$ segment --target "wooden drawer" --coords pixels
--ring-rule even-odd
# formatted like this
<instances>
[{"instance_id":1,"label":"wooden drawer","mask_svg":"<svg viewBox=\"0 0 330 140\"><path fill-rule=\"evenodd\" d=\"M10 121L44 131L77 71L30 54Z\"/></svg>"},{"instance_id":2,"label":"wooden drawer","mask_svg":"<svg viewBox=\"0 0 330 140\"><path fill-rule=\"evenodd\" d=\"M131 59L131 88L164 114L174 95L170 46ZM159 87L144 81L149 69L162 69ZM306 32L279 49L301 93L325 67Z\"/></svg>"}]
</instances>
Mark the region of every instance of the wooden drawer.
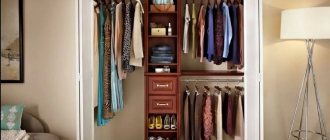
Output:
<instances>
[{"instance_id":1,"label":"wooden drawer","mask_svg":"<svg viewBox=\"0 0 330 140\"><path fill-rule=\"evenodd\" d=\"M177 78L175 77L158 77L154 76L156 77L149 77L148 82L149 80L149 94L176 94L177 82Z\"/></svg>"},{"instance_id":2,"label":"wooden drawer","mask_svg":"<svg viewBox=\"0 0 330 140\"><path fill-rule=\"evenodd\" d=\"M149 96L149 113L176 113L176 96Z\"/></svg>"}]
</instances>

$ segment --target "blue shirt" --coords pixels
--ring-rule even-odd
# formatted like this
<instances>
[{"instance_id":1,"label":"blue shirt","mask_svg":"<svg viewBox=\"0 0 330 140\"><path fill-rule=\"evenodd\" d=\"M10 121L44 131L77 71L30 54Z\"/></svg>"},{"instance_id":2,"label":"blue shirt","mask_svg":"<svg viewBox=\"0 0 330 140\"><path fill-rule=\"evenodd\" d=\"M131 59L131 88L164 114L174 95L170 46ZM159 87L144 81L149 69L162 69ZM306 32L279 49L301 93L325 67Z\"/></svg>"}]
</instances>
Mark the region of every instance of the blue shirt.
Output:
<instances>
[{"instance_id":1,"label":"blue shirt","mask_svg":"<svg viewBox=\"0 0 330 140\"><path fill-rule=\"evenodd\" d=\"M232 30L231 21L229 13L229 10L227 5L224 1L222 5L223 11L223 22L224 26L223 24L224 32L224 45L223 58L227 58L229 53L229 47L232 37Z\"/></svg>"},{"instance_id":2,"label":"blue shirt","mask_svg":"<svg viewBox=\"0 0 330 140\"><path fill-rule=\"evenodd\" d=\"M207 21L208 26L207 31L207 43L208 41L207 46L207 58L209 62L211 62L214 55L214 29L213 12L213 7L211 6L209 6L207 13L207 17L208 23Z\"/></svg>"}]
</instances>

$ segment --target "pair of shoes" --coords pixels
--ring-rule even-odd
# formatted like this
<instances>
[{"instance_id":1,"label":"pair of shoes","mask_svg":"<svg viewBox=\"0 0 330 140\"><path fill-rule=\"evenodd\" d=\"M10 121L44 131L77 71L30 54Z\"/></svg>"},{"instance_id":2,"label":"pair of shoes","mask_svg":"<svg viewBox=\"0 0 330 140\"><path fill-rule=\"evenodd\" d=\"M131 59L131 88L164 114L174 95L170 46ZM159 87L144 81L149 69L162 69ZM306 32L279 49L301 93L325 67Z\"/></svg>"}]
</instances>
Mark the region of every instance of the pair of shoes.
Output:
<instances>
[{"instance_id":1,"label":"pair of shoes","mask_svg":"<svg viewBox=\"0 0 330 140\"><path fill-rule=\"evenodd\" d=\"M156 116L156 118L155 125L156 129L162 129L163 127L162 119L161 115L160 115Z\"/></svg>"},{"instance_id":2,"label":"pair of shoes","mask_svg":"<svg viewBox=\"0 0 330 140\"><path fill-rule=\"evenodd\" d=\"M161 115L156 116L156 117L153 115L149 117L148 120L148 128L151 129L162 129L163 126L162 119Z\"/></svg>"},{"instance_id":3,"label":"pair of shoes","mask_svg":"<svg viewBox=\"0 0 330 140\"><path fill-rule=\"evenodd\" d=\"M148 119L148 128L151 129L155 129L155 123L156 121L155 116L150 116Z\"/></svg>"},{"instance_id":4,"label":"pair of shoes","mask_svg":"<svg viewBox=\"0 0 330 140\"><path fill-rule=\"evenodd\" d=\"M175 116L174 113L171 117L171 129L173 130L177 128L177 121Z\"/></svg>"},{"instance_id":5,"label":"pair of shoes","mask_svg":"<svg viewBox=\"0 0 330 140\"><path fill-rule=\"evenodd\" d=\"M172 129L172 130L177 128L177 121L175 115L172 115L170 118L169 114L167 114L164 119L164 129L168 130L171 129Z\"/></svg>"},{"instance_id":6,"label":"pair of shoes","mask_svg":"<svg viewBox=\"0 0 330 140\"><path fill-rule=\"evenodd\" d=\"M170 130L171 124L171 119L169 115L170 114L167 114L164 119L164 129L168 130L169 128Z\"/></svg>"}]
</instances>

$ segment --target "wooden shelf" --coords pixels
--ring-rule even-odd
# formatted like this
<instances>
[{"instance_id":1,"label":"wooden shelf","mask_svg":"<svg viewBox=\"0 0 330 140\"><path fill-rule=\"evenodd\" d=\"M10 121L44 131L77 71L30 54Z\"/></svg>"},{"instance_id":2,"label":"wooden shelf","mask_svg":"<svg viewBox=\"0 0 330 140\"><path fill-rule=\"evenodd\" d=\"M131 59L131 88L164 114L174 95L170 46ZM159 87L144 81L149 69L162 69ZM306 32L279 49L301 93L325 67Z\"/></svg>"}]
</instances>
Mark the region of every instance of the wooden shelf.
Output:
<instances>
[{"instance_id":1,"label":"wooden shelf","mask_svg":"<svg viewBox=\"0 0 330 140\"><path fill-rule=\"evenodd\" d=\"M174 66L178 64L176 63L148 63L148 65L153 66L165 65L166 67L166 65L169 66Z\"/></svg>"},{"instance_id":2,"label":"wooden shelf","mask_svg":"<svg viewBox=\"0 0 330 140\"><path fill-rule=\"evenodd\" d=\"M173 12L150 12L150 11L147 13L152 14L177 14L177 11Z\"/></svg>"},{"instance_id":3,"label":"wooden shelf","mask_svg":"<svg viewBox=\"0 0 330 140\"><path fill-rule=\"evenodd\" d=\"M150 73L145 73L146 76L176 76L181 74L178 73L156 73L148 72Z\"/></svg>"},{"instance_id":4,"label":"wooden shelf","mask_svg":"<svg viewBox=\"0 0 330 140\"><path fill-rule=\"evenodd\" d=\"M149 129L148 132L153 133L176 133L176 129L174 130L168 130L160 129L162 130L153 129Z\"/></svg>"},{"instance_id":5,"label":"wooden shelf","mask_svg":"<svg viewBox=\"0 0 330 140\"><path fill-rule=\"evenodd\" d=\"M148 35L149 38L177 38L177 35L173 35L169 36L165 35Z\"/></svg>"},{"instance_id":6,"label":"wooden shelf","mask_svg":"<svg viewBox=\"0 0 330 140\"><path fill-rule=\"evenodd\" d=\"M182 76L244 76L244 72L237 71L233 71L217 70L182 70L181 73Z\"/></svg>"}]
</instances>

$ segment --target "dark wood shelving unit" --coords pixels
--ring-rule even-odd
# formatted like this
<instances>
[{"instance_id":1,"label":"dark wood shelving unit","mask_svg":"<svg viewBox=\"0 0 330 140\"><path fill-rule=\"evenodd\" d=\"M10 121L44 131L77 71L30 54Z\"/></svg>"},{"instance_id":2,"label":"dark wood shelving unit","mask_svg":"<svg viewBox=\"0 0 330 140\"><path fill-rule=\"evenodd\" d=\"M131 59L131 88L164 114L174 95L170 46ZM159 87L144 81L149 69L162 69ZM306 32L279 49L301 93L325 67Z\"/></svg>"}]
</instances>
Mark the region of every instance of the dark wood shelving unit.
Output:
<instances>
[{"instance_id":1,"label":"dark wood shelving unit","mask_svg":"<svg viewBox=\"0 0 330 140\"><path fill-rule=\"evenodd\" d=\"M181 61L181 27L181 5L182 1L178 0L173 0L176 8L174 12L158 12L150 11L150 6L153 0L145 0L143 4L145 13L144 16L144 53L146 57L144 58L145 82L145 140L148 140L148 137L156 137L160 136L164 138L168 138L171 140L180 140L180 122L181 117L180 110L180 97L178 85L179 85ZM173 130L168 130L160 129L160 130L148 128L148 117L152 116L161 115L163 120L166 114L176 115L177 125L177 129ZM150 59L152 55L152 48L159 45L166 45L172 47L172 51L174 54L174 58L173 62L169 63L152 63ZM167 29L168 24L171 23L172 31L172 35L161 35L159 36L151 35L151 27L149 27L151 22L158 24L164 25ZM169 66L171 73L155 73L155 68L163 68L165 66Z\"/></svg>"}]
</instances>

